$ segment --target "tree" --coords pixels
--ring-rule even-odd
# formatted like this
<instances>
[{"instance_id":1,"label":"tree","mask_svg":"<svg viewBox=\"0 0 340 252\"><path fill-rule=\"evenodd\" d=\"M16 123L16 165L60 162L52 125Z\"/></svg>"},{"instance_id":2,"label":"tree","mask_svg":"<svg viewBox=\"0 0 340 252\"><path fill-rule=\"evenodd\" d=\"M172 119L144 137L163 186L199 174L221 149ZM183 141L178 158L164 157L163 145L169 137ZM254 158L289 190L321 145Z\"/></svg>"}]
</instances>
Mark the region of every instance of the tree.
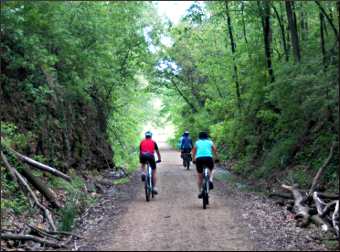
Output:
<instances>
[{"instance_id":1,"label":"tree","mask_svg":"<svg viewBox=\"0 0 340 252\"><path fill-rule=\"evenodd\" d=\"M292 9L292 2L291 0L287 0L286 2L285 0L286 8L288 23L290 25L288 25L291 36L293 51L295 62L300 62L301 58L300 48L299 41L298 33L297 28L295 14Z\"/></svg>"}]
</instances>

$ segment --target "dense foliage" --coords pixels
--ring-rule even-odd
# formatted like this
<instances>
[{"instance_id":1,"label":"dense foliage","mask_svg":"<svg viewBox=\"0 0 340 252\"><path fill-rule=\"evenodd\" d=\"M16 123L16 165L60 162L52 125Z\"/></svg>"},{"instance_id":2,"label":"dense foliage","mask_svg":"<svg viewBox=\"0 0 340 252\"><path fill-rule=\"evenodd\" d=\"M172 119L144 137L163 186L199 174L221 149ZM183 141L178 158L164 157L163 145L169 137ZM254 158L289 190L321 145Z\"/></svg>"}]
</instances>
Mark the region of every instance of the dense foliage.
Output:
<instances>
[{"instance_id":1,"label":"dense foliage","mask_svg":"<svg viewBox=\"0 0 340 252\"><path fill-rule=\"evenodd\" d=\"M17 149L31 156L40 155L47 157L48 163L65 170L72 167L83 170L113 167L115 161L119 166L123 161L136 162L136 158L132 161L130 153L136 151L136 146L143 120L147 120L148 97L151 96L145 90L150 71L155 59L148 48L148 41L157 44L160 26L157 22L157 16L150 17L146 14L154 11L152 4L147 2L137 4L130 2L9 2L1 3L1 122L6 123L13 122L21 133L32 132L24 149ZM10 137L2 131L2 137Z\"/></svg>"},{"instance_id":2,"label":"dense foliage","mask_svg":"<svg viewBox=\"0 0 340 252\"><path fill-rule=\"evenodd\" d=\"M298 1L294 2L274 1L240 1L226 2L214 2L194 3L178 25L169 25L168 33L172 40L172 45L165 45L159 53L158 70L158 81L153 83L155 89L164 93L166 105L162 111L170 112L172 121L177 127L177 140L185 129L189 129L195 138L200 130L208 130L225 159L235 159L237 163L234 170L250 178L263 179L274 182L283 176L307 186L327 156L332 142L338 140L339 121L338 110L338 45L337 40L339 19L336 2ZM323 182L329 183L336 188L338 181L337 168L339 164L339 155L334 155ZM179 95L182 99L178 103ZM339 151L337 146L335 154Z\"/></svg>"},{"instance_id":3,"label":"dense foliage","mask_svg":"<svg viewBox=\"0 0 340 252\"><path fill-rule=\"evenodd\" d=\"M338 45L337 41L339 20L336 2L328 1L239 1L195 2L177 25L169 23L165 34L164 25L156 13L154 4L149 2L14 2L1 2L1 104L2 138L3 142L28 155L45 157L46 162L66 171L72 167L78 170L99 169L127 163L136 167L137 146L143 124L153 117L151 101L152 92L157 95L161 94L165 106L162 111L177 127L176 140L185 129L189 129L194 137L203 129L208 130L216 143L224 160L236 160L235 170L256 179L261 178L272 181L280 175L289 175L293 181L309 184L314 173L328 154L331 143L338 140L339 121L338 112ZM336 168L339 163L339 156L335 154L326 173L325 181L334 185L338 180ZM165 35L172 39L172 44L162 45L160 38ZM16 129L18 133L11 136L11 127ZM21 135L20 139L12 138Z\"/></svg>"}]
</instances>

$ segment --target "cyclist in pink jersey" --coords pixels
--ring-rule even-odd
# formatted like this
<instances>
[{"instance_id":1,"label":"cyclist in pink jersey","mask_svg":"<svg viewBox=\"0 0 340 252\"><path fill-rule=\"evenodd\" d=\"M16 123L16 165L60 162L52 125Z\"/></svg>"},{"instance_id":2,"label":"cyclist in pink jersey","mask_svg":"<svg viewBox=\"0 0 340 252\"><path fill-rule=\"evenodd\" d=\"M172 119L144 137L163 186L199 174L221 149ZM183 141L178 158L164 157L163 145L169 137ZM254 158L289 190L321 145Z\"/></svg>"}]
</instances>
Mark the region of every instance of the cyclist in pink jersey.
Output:
<instances>
[{"instance_id":1,"label":"cyclist in pink jersey","mask_svg":"<svg viewBox=\"0 0 340 252\"><path fill-rule=\"evenodd\" d=\"M156 142L152 140L152 133L148 130L145 134L145 139L141 141L140 146L140 159L142 175L142 181L145 181L145 165L146 165L148 161L150 165L152 170L153 176L154 193L157 194L158 192L156 188L156 165L154 153L156 152L158 157L158 161L156 162L161 162L161 158L158 146Z\"/></svg>"}]
</instances>

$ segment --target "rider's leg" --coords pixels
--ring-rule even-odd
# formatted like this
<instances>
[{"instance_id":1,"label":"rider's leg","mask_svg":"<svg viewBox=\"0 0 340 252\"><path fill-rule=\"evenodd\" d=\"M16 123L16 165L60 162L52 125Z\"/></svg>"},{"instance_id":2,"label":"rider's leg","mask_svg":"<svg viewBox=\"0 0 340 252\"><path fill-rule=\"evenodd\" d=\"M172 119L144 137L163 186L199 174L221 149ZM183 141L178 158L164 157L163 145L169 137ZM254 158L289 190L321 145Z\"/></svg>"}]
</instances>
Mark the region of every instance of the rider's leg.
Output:
<instances>
[{"instance_id":1,"label":"rider's leg","mask_svg":"<svg viewBox=\"0 0 340 252\"><path fill-rule=\"evenodd\" d=\"M203 177L203 173L199 173L198 171L197 176L197 182L199 194L202 190Z\"/></svg>"},{"instance_id":2,"label":"rider's leg","mask_svg":"<svg viewBox=\"0 0 340 252\"><path fill-rule=\"evenodd\" d=\"M150 165L152 169L152 173L153 181L152 179L153 186L153 190L156 195L158 192L157 188L156 190L157 178L156 163L154 158L150 158L149 163L150 161Z\"/></svg>"},{"instance_id":3,"label":"rider's leg","mask_svg":"<svg viewBox=\"0 0 340 252\"><path fill-rule=\"evenodd\" d=\"M202 163L202 159L201 158L197 158L196 161L197 178L197 183L199 192L203 191L202 190L203 176L203 164L205 163Z\"/></svg>"},{"instance_id":4,"label":"rider's leg","mask_svg":"<svg viewBox=\"0 0 340 252\"><path fill-rule=\"evenodd\" d=\"M214 169L210 170L212 169L209 169L209 177L211 182L213 182Z\"/></svg>"},{"instance_id":5,"label":"rider's leg","mask_svg":"<svg viewBox=\"0 0 340 252\"><path fill-rule=\"evenodd\" d=\"M141 172L145 174L145 164L143 163L141 163Z\"/></svg>"},{"instance_id":6,"label":"rider's leg","mask_svg":"<svg viewBox=\"0 0 340 252\"><path fill-rule=\"evenodd\" d=\"M153 182L153 186L156 187L157 178L157 174L156 169L154 169L152 170Z\"/></svg>"},{"instance_id":7,"label":"rider's leg","mask_svg":"<svg viewBox=\"0 0 340 252\"><path fill-rule=\"evenodd\" d=\"M144 183L145 179L145 163L146 165L145 157L142 155L140 155L141 171L141 179Z\"/></svg>"},{"instance_id":8,"label":"rider's leg","mask_svg":"<svg viewBox=\"0 0 340 252\"><path fill-rule=\"evenodd\" d=\"M145 169L145 164L143 163L141 163L141 179L143 183L145 180L146 175L144 174L146 174Z\"/></svg>"},{"instance_id":9,"label":"rider's leg","mask_svg":"<svg viewBox=\"0 0 340 252\"><path fill-rule=\"evenodd\" d=\"M203 165L202 160L201 158L197 158L196 161L197 178L197 184L199 193L198 198L202 198L202 191L203 175Z\"/></svg>"},{"instance_id":10,"label":"rider's leg","mask_svg":"<svg viewBox=\"0 0 340 252\"><path fill-rule=\"evenodd\" d=\"M209 169L208 173L209 175L209 188L211 191L214 187L213 182L214 166L214 163L212 158L211 157L207 157L205 160L206 163L205 164Z\"/></svg>"},{"instance_id":11,"label":"rider's leg","mask_svg":"<svg viewBox=\"0 0 340 252\"><path fill-rule=\"evenodd\" d=\"M185 167L184 153L184 151L185 150L181 149L181 155L183 166Z\"/></svg>"}]
</instances>

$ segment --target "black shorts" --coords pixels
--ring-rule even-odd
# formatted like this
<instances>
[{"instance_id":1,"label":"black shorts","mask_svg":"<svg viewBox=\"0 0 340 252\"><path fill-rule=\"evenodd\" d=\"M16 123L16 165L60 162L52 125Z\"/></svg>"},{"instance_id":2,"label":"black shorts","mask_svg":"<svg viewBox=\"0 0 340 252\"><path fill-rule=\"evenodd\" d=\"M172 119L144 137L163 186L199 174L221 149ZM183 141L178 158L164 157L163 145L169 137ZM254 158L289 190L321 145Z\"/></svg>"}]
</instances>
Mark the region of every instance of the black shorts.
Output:
<instances>
[{"instance_id":1,"label":"black shorts","mask_svg":"<svg viewBox=\"0 0 340 252\"><path fill-rule=\"evenodd\" d=\"M156 164L154 155L150 155L140 154L140 163L145 164L147 164L148 161L150 165L153 170L156 169Z\"/></svg>"},{"instance_id":2,"label":"black shorts","mask_svg":"<svg viewBox=\"0 0 340 252\"><path fill-rule=\"evenodd\" d=\"M183 148L185 149L181 149L181 153L191 153L191 150L193 149L189 148Z\"/></svg>"},{"instance_id":3,"label":"black shorts","mask_svg":"<svg viewBox=\"0 0 340 252\"><path fill-rule=\"evenodd\" d=\"M200 158L196 158L196 168L198 173L202 173L203 172L203 168L206 167L208 167L211 171L214 167L214 165L213 158L211 157L198 157Z\"/></svg>"}]
</instances>

